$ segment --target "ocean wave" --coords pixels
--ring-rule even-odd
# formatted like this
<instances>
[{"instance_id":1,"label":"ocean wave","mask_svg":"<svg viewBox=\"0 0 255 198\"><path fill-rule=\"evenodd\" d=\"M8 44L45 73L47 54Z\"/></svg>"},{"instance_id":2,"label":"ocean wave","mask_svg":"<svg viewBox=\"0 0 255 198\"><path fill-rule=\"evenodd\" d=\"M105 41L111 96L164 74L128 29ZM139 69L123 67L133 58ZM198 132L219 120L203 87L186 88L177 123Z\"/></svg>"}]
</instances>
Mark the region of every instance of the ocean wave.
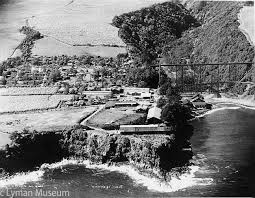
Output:
<instances>
[{"instance_id":1,"label":"ocean wave","mask_svg":"<svg viewBox=\"0 0 255 198\"><path fill-rule=\"evenodd\" d=\"M209 115L219 111L228 110L237 110L241 108L242 107L237 106L239 107L222 107L213 109L201 115L195 117L197 118L201 118L207 115Z\"/></svg>"},{"instance_id":2,"label":"ocean wave","mask_svg":"<svg viewBox=\"0 0 255 198\"><path fill-rule=\"evenodd\" d=\"M224 105L224 104L227 105L235 105L239 107L237 108L241 108L241 107L246 109L255 110L255 106L251 106L243 104L236 102L222 102L219 104Z\"/></svg>"},{"instance_id":3,"label":"ocean wave","mask_svg":"<svg viewBox=\"0 0 255 198\"><path fill-rule=\"evenodd\" d=\"M19 173L12 176L8 178L2 179L0 179L0 188L3 188L9 186L20 186L24 185L29 182L36 182L42 180L43 174L44 176L44 171L42 170L36 170L38 171L34 171L26 173Z\"/></svg>"},{"instance_id":4,"label":"ocean wave","mask_svg":"<svg viewBox=\"0 0 255 198\"><path fill-rule=\"evenodd\" d=\"M128 175L134 181L136 185L141 185L146 186L148 190L158 192L173 192L185 189L191 187L199 185L210 185L214 181L210 178L196 178L195 175L196 172L199 171L200 167L196 165L193 165L189 167L190 170L183 174L178 177L172 177L170 182L163 182L157 178L153 178L146 176L142 174L130 165L118 165L120 166L115 165L99 164L94 164L87 160L65 159L60 162L49 164L43 164L38 171L34 171L29 173L23 173L15 175L8 179L0 180L0 187L13 186L21 186L27 183L32 182L36 182L42 180L44 175L50 170L59 169L66 167L71 165L84 166L89 169L96 169L108 171L112 172L116 172Z\"/></svg>"},{"instance_id":5,"label":"ocean wave","mask_svg":"<svg viewBox=\"0 0 255 198\"><path fill-rule=\"evenodd\" d=\"M199 170L199 166L191 166L189 167L190 171L183 174L178 177L172 177L170 182L163 182L157 178L154 178L146 176L137 171L136 169L129 165L114 166L109 166L104 164L100 165L91 164L89 161L84 161L83 164L85 164L86 168L97 169L101 169L110 171L114 171L128 175L131 179L133 179L136 184L145 186L148 190L158 192L175 192L187 188L199 185L199 186L203 185L208 185L212 184L213 180L210 178L197 178L195 177L195 173Z\"/></svg>"}]
</instances>

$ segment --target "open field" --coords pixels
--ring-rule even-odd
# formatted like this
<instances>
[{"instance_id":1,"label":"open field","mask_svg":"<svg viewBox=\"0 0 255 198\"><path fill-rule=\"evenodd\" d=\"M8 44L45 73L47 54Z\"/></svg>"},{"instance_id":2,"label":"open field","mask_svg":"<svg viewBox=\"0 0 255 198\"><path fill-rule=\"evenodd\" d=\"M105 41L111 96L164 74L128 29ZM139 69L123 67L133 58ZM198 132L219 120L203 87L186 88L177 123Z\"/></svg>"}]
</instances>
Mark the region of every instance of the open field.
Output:
<instances>
[{"instance_id":1,"label":"open field","mask_svg":"<svg viewBox=\"0 0 255 198\"><path fill-rule=\"evenodd\" d=\"M119 108L107 109L103 111L102 111L95 116L90 120L89 119L88 124L92 126L101 128L102 127L106 124L116 123L123 124L128 124L128 123L138 119L139 118L143 116L143 114L139 114L133 111L136 108L126 107L123 107Z\"/></svg>"},{"instance_id":2,"label":"open field","mask_svg":"<svg viewBox=\"0 0 255 198\"><path fill-rule=\"evenodd\" d=\"M57 107L57 106L61 100L66 100L70 99L73 95L48 95L50 96L44 95L32 95L30 96L0 96L0 114L2 113L13 112L26 111L33 110L48 109Z\"/></svg>"},{"instance_id":3,"label":"open field","mask_svg":"<svg viewBox=\"0 0 255 198\"><path fill-rule=\"evenodd\" d=\"M12 87L8 88L0 88L0 96L8 96L25 95L46 95L55 94L57 90L57 88L55 87Z\"/></svg>"},{"instance_id":4,"label":"open field","mask_svg":"<svg viewBox=\"0 0 255 198\"><path fill-rule=\"evenodd\" d=\"M81 117L85 117L89 115L97 109L98 108L94 106L92 107L87 107L80 109L72 109L57 111L53 111L38 113L30 113L16 114L12 114L0 115L0 133L6 132L10 133L16 131L21 131L24 129L35 130L39 131L48 130L55 130L64 129L65 127L75 125L79 121Z\"/></svg>"}]
</instances>

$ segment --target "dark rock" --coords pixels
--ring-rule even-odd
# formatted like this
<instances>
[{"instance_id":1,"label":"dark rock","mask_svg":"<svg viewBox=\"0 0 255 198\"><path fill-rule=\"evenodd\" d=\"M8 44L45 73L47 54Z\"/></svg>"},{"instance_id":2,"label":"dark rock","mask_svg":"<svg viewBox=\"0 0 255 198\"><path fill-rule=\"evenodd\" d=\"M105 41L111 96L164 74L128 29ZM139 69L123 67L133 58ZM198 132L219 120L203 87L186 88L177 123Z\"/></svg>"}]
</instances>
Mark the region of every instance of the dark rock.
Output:
<instances>
[{"instance_id":1,"label":"dark rock","mask_svg":"<svg viewBox=\"0 0 255 198\"><path fill-rule=\"evenodd\" d=\"M192 153L188 136L176 135L177 134L165 135L113 135L100 131L88 131L80 126L76 126L65 131L51 132L26 132L19 134L16 133L12 135L12 144L4 150L0 151L0 167L9 172L24 171L34 169L44 163L51 163L59 161L63 158L73 157L83 159L88 159L96 163L103 163L107 164L118 163L129 163L148 171L157 170L164 176L173 168L182 166L188 163L192 157ZM184 148L190 148L188 153Z\"/></svg>"}]
</instances>

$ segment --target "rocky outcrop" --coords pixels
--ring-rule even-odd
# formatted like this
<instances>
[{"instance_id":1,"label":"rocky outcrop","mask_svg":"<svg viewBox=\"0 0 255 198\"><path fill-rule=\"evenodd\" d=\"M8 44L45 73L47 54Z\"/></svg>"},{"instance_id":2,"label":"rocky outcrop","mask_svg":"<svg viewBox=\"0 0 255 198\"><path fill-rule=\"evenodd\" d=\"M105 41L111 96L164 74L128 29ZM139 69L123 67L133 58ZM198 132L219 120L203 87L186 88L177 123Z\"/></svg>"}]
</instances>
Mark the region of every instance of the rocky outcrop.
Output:
<instances>
[{"instance_id":1,"label":"rocky outcrop","mask_svg":"<svg viewBox=\"0 0 255 198\"><path fill-rule=\"evenodd\" d=\"M6 145L5 149L0 151L0 167L7 172L12 173L16 172L32 170L39 166L43 163L51 163L59 161L65 157L67 157L67 153L63 147L59 143L63 136L58 132L55 133L51 132L43 132L37 133L34 131L28 132L30 131L25 131L22 133L14 133L9 137L12 141L10 145Z\"/></svg>"},{"instance_id":2,"label":"rocky outcrop","mask_svg":"<svg viewBox=\"0 0 255 198\"><path fill-rule=\"evenodd\" d=\"M4 150L0 151L0 167L10 172L21 171L35 168L44 163L51 163L59 161L63 158L73 157L80 159L88 159L95 163L104 163L108 164L117 163L128 163L144 170L153 172L155 170L165 177L170 170L176 167L180 167L188 163L192 156L192 150L188 138L184 138L176 133L165 135L127 135L111 134L99 131L87 130L80 126L69 129L65 131L36 133L37 132L25 132L21 134L15 134L12 138L12 144Z\"/></svg>"}]
</instances>

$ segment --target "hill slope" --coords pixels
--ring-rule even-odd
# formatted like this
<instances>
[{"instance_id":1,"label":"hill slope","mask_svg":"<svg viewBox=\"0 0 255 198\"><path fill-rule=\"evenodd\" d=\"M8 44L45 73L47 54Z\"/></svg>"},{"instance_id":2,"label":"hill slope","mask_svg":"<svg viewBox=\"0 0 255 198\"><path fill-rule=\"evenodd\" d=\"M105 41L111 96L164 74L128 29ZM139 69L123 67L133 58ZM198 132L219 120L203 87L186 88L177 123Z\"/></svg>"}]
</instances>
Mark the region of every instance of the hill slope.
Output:
<instances>
[{"instance_id":1,"label":"hill slope","mask_svg":"<svg viewBox=\"0 0 255 198\"><path fill-rule=\"evenodd\" d=\"M193 30L188 32L181 38L164 47L164 54L167 63L174 63L178 62L183 58L189 58L192 63L209 63L232 62L252 62L254 59L255 50L253 45L252 47L244 34L240 31L239 26L238 15L244 3L236 2L195 2L190 10L192 14L202 25ZM254 68L250 65L240 65L236 67L231 68L232 75L234 73L237 80L241 79L248 73L246 76L246 80L250 80L255 81L253 74ZM220 71L220 78L227 81L228 79L228 70L221 66ZM209 81L213 72L211 68L207 68L202 72L209 74L204 81ZM245 88L241 87L235 91L242 92Z\"/></svg>"},{"instance_id":2,"label":"hill slope","mask_svg":"<svg viewBox=\"0 0 255 198\"><path fill-rule=\"evenodd\" d=\"M178 63L183 62L183 59L189 59L193 63L245 62L253 62L255 51L244 34L239 28L238 14L245 3L239 2L223 2L209 1L197 2L187 1L186 8L179 4L167 3L159 4L137 11L121 15L113 20L113 25L119 28L119 35L125 43L131 46L129 51L132 56L140 57L143 62L149 56L151 60L155 59L157 54L162 52L166 63ZM255 81L255 76L253 76L255 66L249 65L241 65L237 67L233 67L231 72L235 73L236 79L241 79L246 73L246 80L251 80ZM227 70L222 67L220 70L220 78L225 79L228 77ZM204 81L207 81L211 78L212 68L203 71L207 76ZM236 91L243 92L244 86Z\"/></svg>"}]
</instances>

